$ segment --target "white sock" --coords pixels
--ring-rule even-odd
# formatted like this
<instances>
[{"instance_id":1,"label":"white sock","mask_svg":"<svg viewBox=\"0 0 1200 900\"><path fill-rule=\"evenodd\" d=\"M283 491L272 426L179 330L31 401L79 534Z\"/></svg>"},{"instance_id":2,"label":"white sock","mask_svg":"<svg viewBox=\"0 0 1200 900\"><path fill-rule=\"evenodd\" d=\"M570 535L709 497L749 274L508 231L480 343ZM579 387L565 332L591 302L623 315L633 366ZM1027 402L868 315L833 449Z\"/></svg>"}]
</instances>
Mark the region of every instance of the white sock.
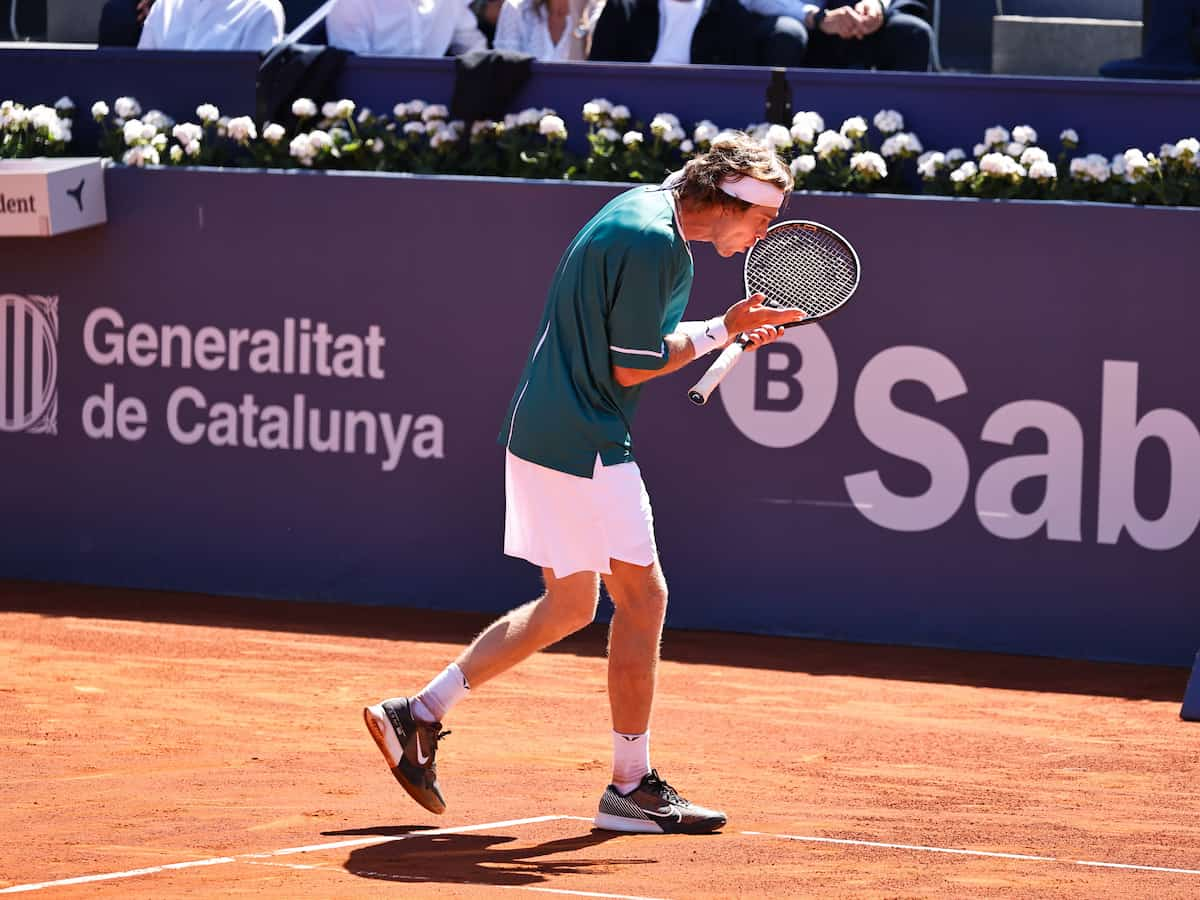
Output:
<instances>
[{"instance_id":1,"label":"white sock","mask_svg":"<svg viewBox=\"0 0 1200 900\"><path fill-rule=\"evenodd\" d=\"M650 773L649 754L649 731L638 734L623 734L614 730L612 734L614 751L613 760L613 784L621 794L627 794L639 785L644 775Z\"/></svg>"},{"instance_id":2,"label":"white sock","mask_svg":"<svg viewBox=\"0 0 1200 900\"><path fill-rule=\"evenodd\" d=\"M412 701L412 712L417 719L428 723L441 722L455 704L466 697L470 689L467 679L456 663L451 663L428 684Z\"/></svg>"}]
</instances>

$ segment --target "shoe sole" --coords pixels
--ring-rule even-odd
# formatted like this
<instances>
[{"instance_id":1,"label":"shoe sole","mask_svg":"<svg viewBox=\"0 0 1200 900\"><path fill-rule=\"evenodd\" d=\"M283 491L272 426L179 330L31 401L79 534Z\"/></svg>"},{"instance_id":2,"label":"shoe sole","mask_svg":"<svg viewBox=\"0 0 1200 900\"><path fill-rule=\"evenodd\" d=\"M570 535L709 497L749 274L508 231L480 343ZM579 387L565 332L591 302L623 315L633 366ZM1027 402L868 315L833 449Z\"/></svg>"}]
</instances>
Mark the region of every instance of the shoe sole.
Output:
<instances>
[{"instance_id":1,"label":"shoe sole","mask_svg":"<svg viewBox=\"0 0 1200 900\"><path fill-rule=\"evenodd\" d=\"M383 756L394 778L417 803L430 812L439 815L444 814L445 805L431 805L427 797L415 789L403 775L400 769L399 762L388 745L387 730L391 730L390 724L383 726L371 707L364 707L363 712L364 721L368 730ZM387 717L380 707L380 716Z\"/></svg>"},{"instance_id":2,"label":"shoe sole","mask_svg":"<svg viewBox=\"0 0 1200 900\"><path fill-rule=\"evenodd\" d=\"M603 830L625 833L650 834L666 834L670 833L691 834L706 834L717 831L726 824L726 820L699 822L686 826L679 825L668 830L653 820L629 818L605 813L597 813L593 821L594 826Z\"/></svg>"}]
</instances>

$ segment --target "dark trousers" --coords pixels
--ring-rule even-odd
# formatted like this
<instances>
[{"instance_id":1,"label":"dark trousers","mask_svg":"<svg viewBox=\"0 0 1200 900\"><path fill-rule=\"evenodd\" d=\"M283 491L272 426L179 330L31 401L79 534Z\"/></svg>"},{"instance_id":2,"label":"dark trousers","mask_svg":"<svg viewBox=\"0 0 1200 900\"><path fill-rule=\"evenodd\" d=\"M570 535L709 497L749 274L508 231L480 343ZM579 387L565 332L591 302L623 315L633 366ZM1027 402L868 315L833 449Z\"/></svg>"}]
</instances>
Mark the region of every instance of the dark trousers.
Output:
<instances>
[{"instance_id":1,"label":"dark trousers","mask_svg":"<svg viewBox=\"0 0 1200 900\"><path fill-rule=\"evenodd\" d=\"M883 25L877 32L863 39L845 39L815 31L811 32L798 20L788 17L771 18L760 17L751 37L755 45L755 53L761 65L789 67L801 66L827 68L926 71L929 65L932 29L922 18L906 13L898 12L888 14ZM830 7L845 5L834 1Z\"/></svg>"}]
</instances>

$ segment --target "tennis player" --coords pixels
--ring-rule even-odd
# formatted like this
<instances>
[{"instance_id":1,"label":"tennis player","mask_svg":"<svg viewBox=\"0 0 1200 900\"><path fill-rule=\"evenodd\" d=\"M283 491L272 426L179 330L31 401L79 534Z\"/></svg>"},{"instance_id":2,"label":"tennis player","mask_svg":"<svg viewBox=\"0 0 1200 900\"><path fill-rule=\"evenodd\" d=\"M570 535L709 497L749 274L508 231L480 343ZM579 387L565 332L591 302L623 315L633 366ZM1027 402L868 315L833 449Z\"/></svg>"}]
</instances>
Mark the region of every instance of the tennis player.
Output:
<instances>
[{"instance_id":1,"label":"tennis player","mask_svg":"<svg viewBox=\"0 0 1200 900\"><path fill-rule=\"evenodd\" d=\"M792 177L773 149L741 133L721 138L662 185L634 187L608 203L576 234L557 267L539 327L499 438L506 447L505 552L542 567L545 593L497 620L417 695L384 700L363 710L366 723L395 777L416 801L435 814L446 809L434 763L443 720L456 702L520 661L592 622L602 581L614 604L608 647L608 690L612 714L614 759L612 781L601 796L595 822L598 828L624 832L710 832L726 824L726 814L685 801L649 764L649 724L668 592L656 550L651 507L635 458L630 432L642 385L724 346L740 333L748 334L752 349L774 341L803 312L763 307L761 294L737 301L723 315L704 322L681 322L694 277L689 241L710 242L723 257L743 252L763 236L793 187Z\"/></svg>"}]
</instances>

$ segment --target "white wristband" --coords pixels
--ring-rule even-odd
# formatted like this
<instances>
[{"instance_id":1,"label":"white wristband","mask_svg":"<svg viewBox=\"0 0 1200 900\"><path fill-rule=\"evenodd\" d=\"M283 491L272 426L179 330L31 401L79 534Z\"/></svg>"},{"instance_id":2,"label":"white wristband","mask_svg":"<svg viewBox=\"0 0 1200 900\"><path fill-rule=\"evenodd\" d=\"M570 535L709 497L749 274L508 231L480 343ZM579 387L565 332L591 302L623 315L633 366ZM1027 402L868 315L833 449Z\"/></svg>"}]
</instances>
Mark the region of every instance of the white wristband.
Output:
<instances>
[{"instance_id":1,"label":"white wristband","mask_svg":"<svg viewBox=\"0 0 1200 900\"><path fill-rule=\"evenodd\" d=\"M729 335L724 322L724 316L719 316L704 322L704 331L700 333L689 335L689 339L694 349L694 353L697 358L723 346L727 343Z\"/></svg>"}]
</instances>

